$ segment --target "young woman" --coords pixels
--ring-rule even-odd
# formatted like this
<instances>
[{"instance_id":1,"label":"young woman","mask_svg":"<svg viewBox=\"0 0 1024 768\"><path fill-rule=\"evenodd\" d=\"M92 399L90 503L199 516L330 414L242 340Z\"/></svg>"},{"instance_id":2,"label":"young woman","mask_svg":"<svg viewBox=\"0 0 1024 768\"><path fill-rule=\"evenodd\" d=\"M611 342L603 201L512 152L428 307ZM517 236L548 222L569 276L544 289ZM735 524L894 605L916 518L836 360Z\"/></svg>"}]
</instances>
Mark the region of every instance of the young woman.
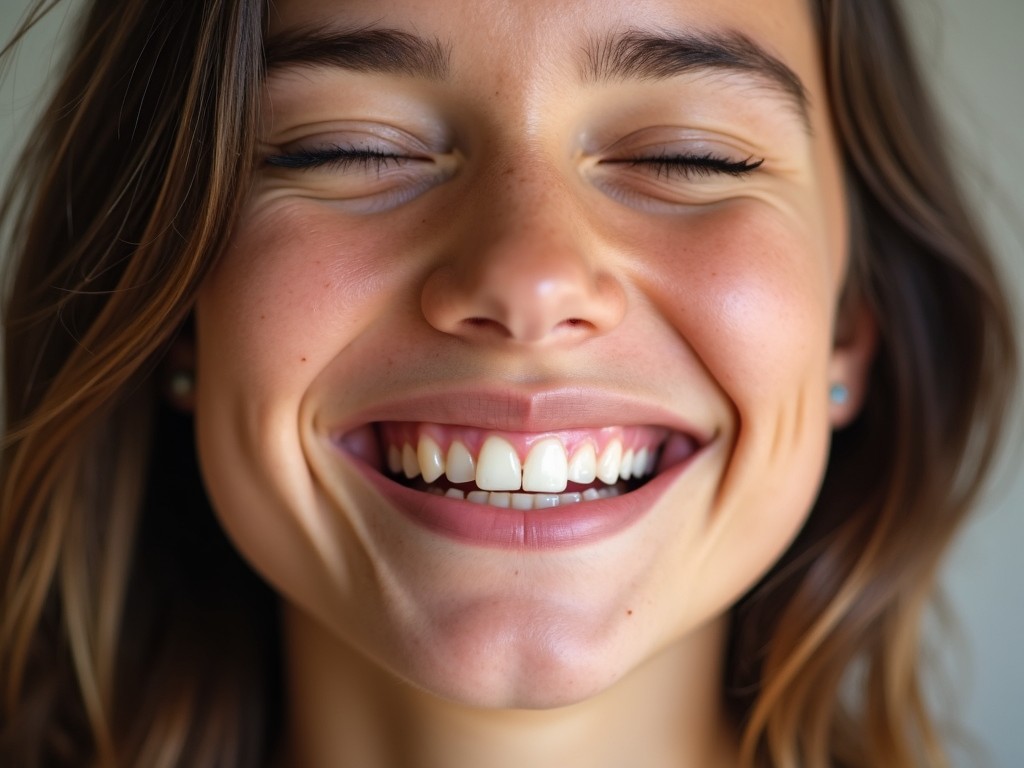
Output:
<instances>
[{"instance_id":1,"label":"young woman","mask_svg":"<svg viewBox=\"0 0 1024 768\"><path fill-rule=\"evenodd\" d=\"M995 448L1012 381L1014 346L1006 307L990 258L963 204L891 0L720 2L713 0L444 0L224 0L207 3L93 0L87 8L60 85L27 152L7 206L13 246L5 302L6 425L0 527L0 763L22 766L515 766L786 767L943 765L942 749L919 692L918 629L939 558L973 501Z\"/></svg>"}]
</instances>

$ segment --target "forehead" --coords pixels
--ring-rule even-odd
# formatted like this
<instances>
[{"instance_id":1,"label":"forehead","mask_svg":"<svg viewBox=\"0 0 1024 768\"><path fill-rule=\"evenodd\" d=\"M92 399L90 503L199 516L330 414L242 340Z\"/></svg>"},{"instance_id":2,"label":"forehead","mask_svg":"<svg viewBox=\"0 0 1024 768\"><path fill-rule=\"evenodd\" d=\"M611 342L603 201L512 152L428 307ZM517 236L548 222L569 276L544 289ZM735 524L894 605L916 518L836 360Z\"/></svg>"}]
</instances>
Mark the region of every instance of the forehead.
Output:
<instances>
[{"instance_id":1,"label":"forehead","mask_svg":"<svg viewBox=\"0 0 1024 768\"><path fill-rule=\"evenodd\" d=\"M821 87L820 66L807 0L272 0L270 15L270 36L292 30L327 26L344 28L383 27L404 30L439 42L448 53L454 74L524 76L530 71L549 74L573 71L596 43L610 35L636 29L673 34L738 34L748 39L793 70L812 94Z\"/></svg>"}]
</instances>

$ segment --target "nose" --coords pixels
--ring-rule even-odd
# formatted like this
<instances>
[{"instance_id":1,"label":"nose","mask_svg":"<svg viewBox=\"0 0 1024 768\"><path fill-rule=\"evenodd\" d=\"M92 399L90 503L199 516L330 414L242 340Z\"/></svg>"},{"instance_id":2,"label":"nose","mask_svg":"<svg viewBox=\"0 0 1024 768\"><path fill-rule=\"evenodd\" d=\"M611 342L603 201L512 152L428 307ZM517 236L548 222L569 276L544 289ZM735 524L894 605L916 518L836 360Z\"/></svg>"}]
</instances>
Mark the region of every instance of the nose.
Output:
<instances>
[{"instance_id":1,"label":"nose","mask_svg":"<svg viewBox=\"0 0 1024 768\"><path fill-rule=\"evenodd\" d=\"M532 344L581 340L610 331L621 322L627 305L623 287L599 257L601 250L572 194L564 184L552 183L550 173L506 173L501 183L488 185L479 193L469 193L474 202L462 208L451 231L449 253L426 278L421 295L422 311L428 322L441 332L475 341L507 341Z\"/></svg>"}]
</instances>

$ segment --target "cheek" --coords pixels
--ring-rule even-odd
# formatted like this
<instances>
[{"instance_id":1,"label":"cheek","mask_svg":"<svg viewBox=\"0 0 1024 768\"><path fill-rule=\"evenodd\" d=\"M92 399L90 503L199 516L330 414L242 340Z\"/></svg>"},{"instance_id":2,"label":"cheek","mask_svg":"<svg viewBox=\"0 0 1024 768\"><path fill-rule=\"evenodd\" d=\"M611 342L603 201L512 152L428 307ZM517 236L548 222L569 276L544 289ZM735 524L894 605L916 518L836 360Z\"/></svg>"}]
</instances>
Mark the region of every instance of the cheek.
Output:
<instances>
[{"instance_id":1,"label":"cheek","mask_svg":"<svg viewBox=\"0 0 1024 768\"><path fill-rule=\"evenodd\" d=\"M714 611L738 598L779 558L803 523L816 495L828 450L827 367L831 346L833 254L822 239L771 209L753 210L736 205L692 221L684 229L657 243L648 242L648 292L702 365L735 415L719 439L721 471L696 564L702 583L717 584L720 588L697 598L698 602L718 597L719 603L707 602L705 611Z\"/></svg>"},{"instance_id":2,"label":"cheek","mask_svg":"<svg viewBox=\"0 0 1024 768\"><path fill-rule=\"evenodd\" d=\"M220 520L240 551L281 591L294 596L315 592L324 581L323 562L310 557L310 542L346 540L334 528L339 522L317 513L319 493L310 472L305 449L311 411L305 407L312 384L328 364L359 338L366 325L385 310L383 285L393 278L384 240L365 230L348 234L328 217L296 204L271 210L254 207L240 224L225 254L200 291L195 313L197 352L196 426L200 463L209 495Z\"/></svg>"},{"instance_id":3,"label":"cheek","mask_svg":"<svg viewBox=\"0 0 1024 768\"><path fill-rule=\"evenodd\" d=\"M659 242L647 244L649 293L660 303L659 309L693 350L727 398L740 410L791 395L795 382L824 371L830 349L832 310L831 264L827 246L767 206L754 210L745 202L690 220L679 231L663 234Z\"/></svg>"},{"instance_id":4,"label":"cheek","mask_svg":"<svg viewBox=\"0 0 1024 768\"><path fill-rule=\"evenodd\" d=\"M293 379L299 384L359 335L365 324L375 316L374 308L380 306L391 263L381 256L390 252L384 236L363 228L346 230L331 222L330 212L312 213L299 203L266 210L255 207L241 223L220 264L202 289L197 310L200 342L210 352L203 357L208 366L216 370L219 380L243 379L249 397L265 388L277 389Z\"/></svg>"}]
</instances>

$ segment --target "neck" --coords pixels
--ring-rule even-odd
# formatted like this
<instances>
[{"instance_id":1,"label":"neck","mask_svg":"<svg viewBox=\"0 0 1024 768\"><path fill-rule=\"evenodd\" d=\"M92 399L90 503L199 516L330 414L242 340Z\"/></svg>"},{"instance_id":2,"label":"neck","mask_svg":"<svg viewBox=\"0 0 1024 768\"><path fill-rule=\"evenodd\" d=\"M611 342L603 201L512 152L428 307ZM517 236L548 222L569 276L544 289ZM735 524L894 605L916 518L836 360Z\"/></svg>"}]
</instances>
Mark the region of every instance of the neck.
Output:
<instances>
[{"instance_id":1,"label":"neck","mask_svg":"<svg viewBox=\"0 0 1024 768\"><path fill-rule=\"evenodd\" d=\"M726 724L721 701L721 667L726 623L724 619L700 629L684 641L665 650L598 695L578 704L551 710L482 710L443 700L399 680L341 642L299 610L287 605L284 614L286 670L289 722L285 744L288 765L304 768L404 768L461 767L518 768L527 765L537 768L618 768L625 765L665 768L706 768L735 765L734 737Z\"/></svg>"}]
</instances>

